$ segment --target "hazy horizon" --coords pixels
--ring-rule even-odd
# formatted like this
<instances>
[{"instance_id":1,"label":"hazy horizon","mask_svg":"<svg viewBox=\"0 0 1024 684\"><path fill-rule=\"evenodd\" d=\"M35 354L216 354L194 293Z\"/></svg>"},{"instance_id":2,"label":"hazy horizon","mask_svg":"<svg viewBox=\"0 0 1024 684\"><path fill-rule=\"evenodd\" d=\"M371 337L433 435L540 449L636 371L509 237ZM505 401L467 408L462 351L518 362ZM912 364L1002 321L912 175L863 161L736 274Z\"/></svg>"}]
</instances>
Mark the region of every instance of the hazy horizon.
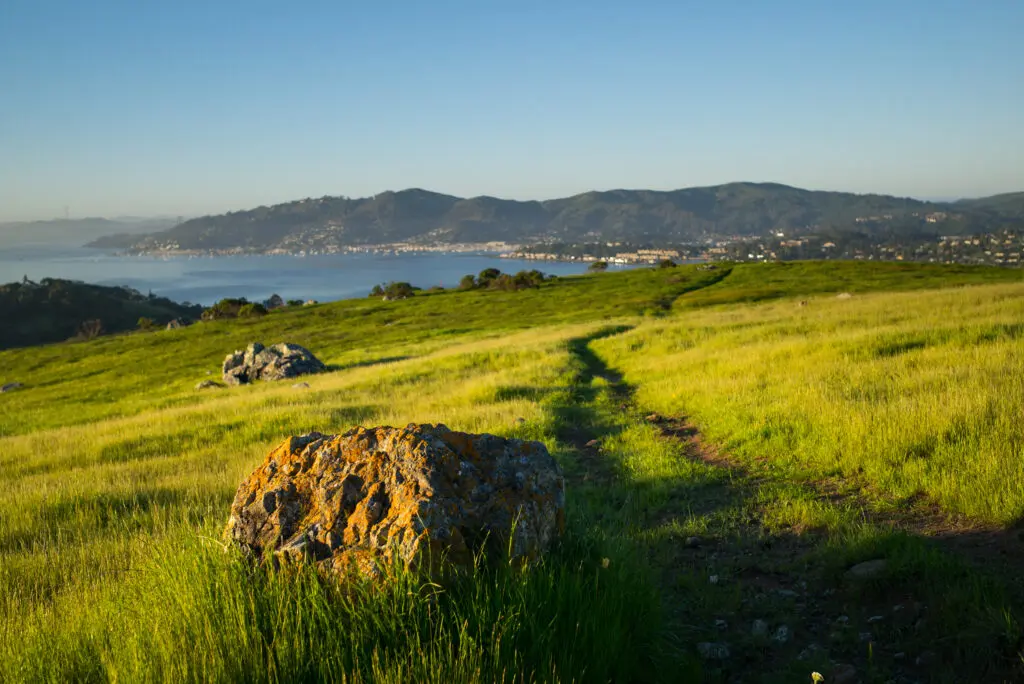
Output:
<instances>
[{"instance_id":1,"label":"hazy horizon","mask_svg":"<svg viewBox=\"0 0 1024 684\"><path fill-rule=\"evenodd\" d=\"M367 196L389 189L428 187L464 197L488 194L513 199L542 199L607 188L673 189L761 178L798 187L913 197L975 197L1019 191L1024 172L1024 43L1016 36L1024 22L1024 4L1011 0L889 3L878 0L842 5L795 0L776 3L526 2L511 8L456 0L352 6L317 1L297 5L186 0L171 4L15 0L3 9L0 32L0 222L70 216L196 216L327 195Z\"/></svg>"}]
</instances>

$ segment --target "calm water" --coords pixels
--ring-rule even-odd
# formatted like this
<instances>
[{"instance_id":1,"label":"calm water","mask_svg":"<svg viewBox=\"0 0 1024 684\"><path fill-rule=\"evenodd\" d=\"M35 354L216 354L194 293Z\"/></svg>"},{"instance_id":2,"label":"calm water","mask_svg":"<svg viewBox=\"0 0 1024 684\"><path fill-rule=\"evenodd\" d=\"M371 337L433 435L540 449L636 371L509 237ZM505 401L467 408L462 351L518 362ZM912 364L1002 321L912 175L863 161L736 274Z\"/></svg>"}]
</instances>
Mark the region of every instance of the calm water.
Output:
<instances>
[{"instance_id":1,"label":"calm water","mask_svg":"<svg viewBox=\"0 0 1024 684\"><path fill-rule=\"evenodd\" d=\"M406 281L423 288L438 285L455 286L463 275L492 267L508 272L537 268L547 274L567 275L583 273L588 264L567 262L543 262L505 259L479 254L428 254L406 255L353 254L300 257L290 256L183 257L165 258L143 257L116 257L99 250L37 246L23 246L0 249L0 283L16 282L25 276L34 281L47 277L71 279L97 284L130 286L144 293L151 292L179 302L210 304L224 297L244 297L258 302L276 293L287 299L314 299L325 301L366 295L374 284L395 280Z\"/></svg>"}]
</instances>

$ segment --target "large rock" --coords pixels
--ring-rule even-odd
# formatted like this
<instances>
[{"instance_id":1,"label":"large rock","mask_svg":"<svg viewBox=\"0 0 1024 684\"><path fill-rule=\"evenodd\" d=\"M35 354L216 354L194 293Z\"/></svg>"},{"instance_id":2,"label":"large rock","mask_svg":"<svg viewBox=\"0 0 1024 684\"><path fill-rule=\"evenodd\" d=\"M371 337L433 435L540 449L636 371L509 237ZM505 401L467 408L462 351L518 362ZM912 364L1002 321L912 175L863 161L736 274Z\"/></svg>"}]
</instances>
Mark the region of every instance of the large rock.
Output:
<instances>
[{"instance_id":1,"label":"large rock","mask_svg":"<svg viewBox=\"0 0 1024 684\"><path fill-rule=\"evenodd\" d=\"M224 382L230 385L246 384L258 380L280 380L323 371L326 367L310 351L299 345L280 343L267 348L257 342L251 344L243 351L237 351L227 356L223 364L222 373Z\"/></svg>"},{"instance_id":2,"label":"large rock","mask_svg":"<svg viewBox=\"0 0 1024 684\"><path fill-rule=\"evenodd\" d=\"M541 556L564 530L564 480L560 469L542 443L450 431L445 425L410 425L405 428L356 428L340 435L311 434L286 440L238 488L224 536L261 559L269 551L279 560L316 562L323 569L344 572L352 568L369 575L378 575L394 555L408 566L439 570L441 558L455 566L470 567L476 553L485 550L527 561Z\"/></svg>"}]
</instances>

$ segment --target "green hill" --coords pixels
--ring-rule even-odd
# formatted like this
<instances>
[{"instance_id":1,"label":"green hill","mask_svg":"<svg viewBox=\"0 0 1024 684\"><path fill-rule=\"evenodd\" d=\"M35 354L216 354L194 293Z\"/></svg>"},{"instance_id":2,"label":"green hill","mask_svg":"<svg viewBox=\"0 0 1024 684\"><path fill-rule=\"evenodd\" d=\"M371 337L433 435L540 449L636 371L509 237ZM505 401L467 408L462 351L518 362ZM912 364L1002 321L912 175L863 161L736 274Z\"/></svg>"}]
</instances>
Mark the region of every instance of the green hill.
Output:
<instances>
[{"instance_id":1,"label":"green hill","mask_svg":"<svg viewBox=\"0 0 1024 684\"><path fill-rule=\"evenodd\" d=\"M136 328L141 318L147 318L155 325L163 325L174 319L199 317L203 307L181 305L162 297L148 296L127 288L101 286L66 280L47 278L38 283L29 281L0 285L0 319L7 322L0 330L0 348L36 345L66 340L73 337L89 337L104 333L120 332Z\"/></svg>"},{"instance_id":2,"label":"green hill","mask_svg":"<svg viewBox=\"0 0 1024 684\"><path fill-rule=\"evenodd\" d=\"M417 189L382 193L371 198L322 197L214 216L198 217L134 243L133 249L243 250L310 249L412 241L435 243L556 240L567 241L596 240L661 243L692 241L706 236L741 235L765 235L775 230L787 233L824 232L855 229L866 234L932 235L946 228L962 231L987 230L1019 217L1019 203L994 198L946 205L896 197L806 190L773 183L734 183L725 185L669 191L623 190L592 192L563 199L524 202L487 197L464 199ZM926 215L940 211L948 215L942 223L927 222ZM97 246L126 246L124 238L95 242Z\"/></svg>"},{"instance_id":3,"label":"green hill","mask_svg":"<svg viewBox=\"0 0 1024 684\"><path fill-rule=\"evenodd\" d=\"M423 292L397 302L365 299L294 308L260 318L211 321L178 330L0 351L0 383L23 383L0 397L0 681L698 682L805 682L817 671L828 681L1020 681L1024 614L1018 524L1024 517L1024 388L1024 275L1019 270L878 263L791 262L633 270L544 281L538 289ZM220 543L235 488L287 435L414 422L443 423L454 429L541 440L567 474L567 530L563 541L543 562L525 567L483 563L470 575L438 584L408 572L339 586L300 568L256 566ZM288 382L197 390L196 383L217 374L225 354L255 340L305 345L330 367L300 387Z\"/></svg>"}]
</instances>

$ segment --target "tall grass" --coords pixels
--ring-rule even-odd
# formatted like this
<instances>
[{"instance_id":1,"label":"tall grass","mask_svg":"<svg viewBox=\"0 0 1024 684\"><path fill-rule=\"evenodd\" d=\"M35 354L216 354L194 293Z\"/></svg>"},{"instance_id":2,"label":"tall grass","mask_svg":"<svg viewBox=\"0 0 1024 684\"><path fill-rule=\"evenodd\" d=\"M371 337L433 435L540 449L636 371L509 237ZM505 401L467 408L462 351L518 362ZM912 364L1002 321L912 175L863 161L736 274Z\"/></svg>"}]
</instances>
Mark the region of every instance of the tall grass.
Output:
<instances>
[{"instance_id":1,"label":"tall grass","mask_svg":"<svg viewBox=\"0 0 1024 684\"><path fill-rule=\"evenodd\" d=\"M652 410L691 416L707 437L739 456L770 462L774 468L813 478L834 475L859 478L879 496L899 501L923 492L949 510L989 522L1010 523L1024 515L1024 366L1024 286L1008 285L908 294L869 294L846 300L819 297L800 307L794 301L693 312L597 343L637 386L639 400Z\"/></svg>"}]
</instances>

